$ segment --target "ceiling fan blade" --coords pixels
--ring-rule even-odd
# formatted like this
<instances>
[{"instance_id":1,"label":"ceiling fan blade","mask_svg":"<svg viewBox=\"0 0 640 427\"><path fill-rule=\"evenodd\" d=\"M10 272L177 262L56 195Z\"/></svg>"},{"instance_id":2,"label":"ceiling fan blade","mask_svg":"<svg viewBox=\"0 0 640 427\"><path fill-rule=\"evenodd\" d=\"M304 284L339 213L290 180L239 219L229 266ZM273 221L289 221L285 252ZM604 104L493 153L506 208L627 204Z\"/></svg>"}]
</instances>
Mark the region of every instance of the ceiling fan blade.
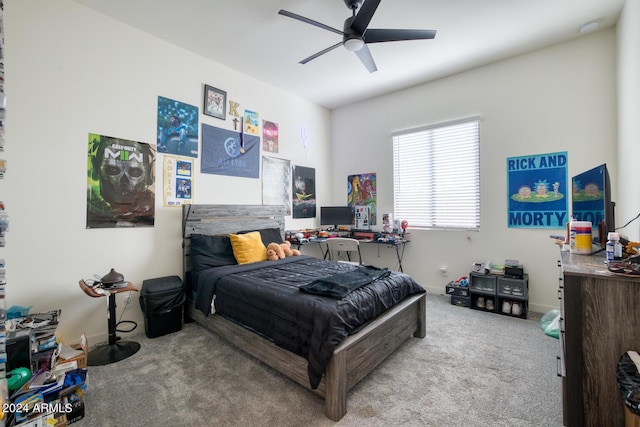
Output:
<instances>
[{"instance_id":1,"label":"ceiling fan blade","mask_svg":"<svg viewBox=\"0 0 640 427\"><path fill-rule=\"evenodd\" d=\"M361 49L355 52L360 60L365 66L370 73L377 71L377 67L373 58L367 46L365 44Z\"/></svg>"},{"instance_id":2,"label":"ceiling fan blade","mask_svg":"<svg viewBox=\"0 0 640 427\"><path fill-rule=\"evenodd\" d=\"M312 25L338 34L343 35L343 32L339 30L321 23L291 12L280 9L278 14L292 18Z\"/></svg>"},{"instance_id":3,"label":"ceiling fan blade","mask_svg":"<svg viewBox=\"0 0 640 427\"><path fill-rule=\"evenodd\" d=\"M425 39L434 39L437 31L433 30L398 29L368 29L363 36L365 43L374 43L396 41L416 40Z\"/></svg>"},{"instance_id":4,"label":"ceiling fan blade","mask_svg":"<svg viewBox=\"0 0 640 427\"><path fill-rule=\"evenodd\" d=\"M342 45L344 43L340 42L323 50L307 58L306 58L299 62L301 64L305 64L314 59L338 47Z\"/></svg>"},{"instance_id":5,"label":"ceiling fan blade","mask_svg":"<svg viewBox=\"0 0 640 427\"><path fill-rule=\"evenodd\" d=\"M355 30L359 36L360 35L364 34L381 0L365 0L363 4L360 8L353 21L351 25L351 29Z\"/></svg>"}]
</instances>

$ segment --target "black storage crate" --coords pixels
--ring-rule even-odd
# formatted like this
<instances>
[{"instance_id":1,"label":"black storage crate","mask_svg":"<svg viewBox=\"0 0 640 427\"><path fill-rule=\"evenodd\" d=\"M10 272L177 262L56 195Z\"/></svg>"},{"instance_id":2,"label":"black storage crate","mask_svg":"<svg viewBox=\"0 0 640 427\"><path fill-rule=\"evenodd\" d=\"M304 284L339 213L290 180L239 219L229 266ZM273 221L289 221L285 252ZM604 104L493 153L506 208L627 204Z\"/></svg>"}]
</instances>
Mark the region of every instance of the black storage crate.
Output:
<instances>
[{"instance_id":1,"label":"black storage crate","mask_svg":"<svg viewBox=\"0 0 640 427\"><path fill-rule=\"evenodd\" d=\"M140 303L145 322L145 333L149 338L153 338L182 330L182 315L183 305L186 298L184 291L182 280L177 276L168 276L159 278L144 280L140 294Z\"/></svg>"},{"instance_id":2,"label":"black storage crate","mask_svg":"<svg viewBox=\"0 0 640 427\"><path fill-rule=\"evenodd\" d=\"M454 305L462 307L469 307L470 305L470 297L465 297L461 296L451 295L451 304Z\"/></svg>"},{"instance_id":3,"label":"black storage crate","mask_svg":"<svg viewBox=\"0 0 640 427\"><path fill-rule=\"evenodd\" d=\"M446 285L446 291L447 295L465 297L469 298L469 290L468 286L461 286L456 284L456 282L451 282Z\"/></svg>"}]
</instances>

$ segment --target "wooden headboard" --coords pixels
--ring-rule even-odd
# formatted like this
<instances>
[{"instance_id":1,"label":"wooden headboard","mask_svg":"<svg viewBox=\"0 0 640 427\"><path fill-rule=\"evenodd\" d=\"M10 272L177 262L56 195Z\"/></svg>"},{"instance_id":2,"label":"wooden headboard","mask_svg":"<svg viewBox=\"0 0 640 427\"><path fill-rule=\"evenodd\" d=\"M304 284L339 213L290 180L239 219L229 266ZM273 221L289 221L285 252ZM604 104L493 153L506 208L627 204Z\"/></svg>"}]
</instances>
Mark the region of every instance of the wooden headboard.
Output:
<instances>
[{"instance_id":1,"label":"wooden headboard","mask_svg":"<svg viewBox=\"0 0 640 427\"><path fill-rule=\"evenodd\" d=\"M183 266L183 279L185 284L189 284L191 267L190 258L190 234L198 234L217 235L235 233L241 231L269 228L279 228L284 239L284 223L285 207L269 205L224 205L202 204L184 204L182 208Z\"/></svg>"}]
</instances>

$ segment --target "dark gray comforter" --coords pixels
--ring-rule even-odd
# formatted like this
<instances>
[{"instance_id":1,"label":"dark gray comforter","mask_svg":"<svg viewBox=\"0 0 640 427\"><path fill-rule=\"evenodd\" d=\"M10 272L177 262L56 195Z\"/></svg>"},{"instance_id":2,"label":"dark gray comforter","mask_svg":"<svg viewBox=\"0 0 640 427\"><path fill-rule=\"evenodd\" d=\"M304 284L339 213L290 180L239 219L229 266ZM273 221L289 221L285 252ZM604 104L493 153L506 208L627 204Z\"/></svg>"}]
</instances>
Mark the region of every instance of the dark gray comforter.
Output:
<instances>
[{"instance_id":1,"label":"dark gray comforter","mask_svg":"<svg viewBox=\"0 0 640 427\"><path fill-rule=\"evenodd\" d=\"M196 308L208 315L215 293L215 309L217 313L258 333L271 340L277 345L307 359L310 386L315 389L318 385L335 348L349 335L391 307L411 295L426 292L409 275L394 271L366 285L359 287L340 299L300 292L299 288L316 280L355 270L357 266L304 256L297 256L275 261L269 261L243 265L235 265L212 268L201 272L194 278Z\"/></svg>"}]
</instances>

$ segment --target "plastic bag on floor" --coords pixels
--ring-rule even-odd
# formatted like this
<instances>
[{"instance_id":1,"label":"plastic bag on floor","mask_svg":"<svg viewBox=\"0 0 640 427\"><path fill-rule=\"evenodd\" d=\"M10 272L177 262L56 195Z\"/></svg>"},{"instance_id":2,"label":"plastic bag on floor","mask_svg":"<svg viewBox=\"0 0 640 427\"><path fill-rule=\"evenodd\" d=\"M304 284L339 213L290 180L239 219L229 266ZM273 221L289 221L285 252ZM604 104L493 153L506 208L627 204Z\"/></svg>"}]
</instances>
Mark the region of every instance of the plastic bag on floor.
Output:
<instances>
[{"instance_id":1,"label":"plastic bag on floor","mask_svg":"<svg viewBox=\"0 0 640 427\"><path fill-rule=\"evenodd\" d=\"M559 338L560 320L560 310L556 309L552 309L543 315L540 320L540 325L545 334L557 339Z\"/></svg>"}]
</instances>

